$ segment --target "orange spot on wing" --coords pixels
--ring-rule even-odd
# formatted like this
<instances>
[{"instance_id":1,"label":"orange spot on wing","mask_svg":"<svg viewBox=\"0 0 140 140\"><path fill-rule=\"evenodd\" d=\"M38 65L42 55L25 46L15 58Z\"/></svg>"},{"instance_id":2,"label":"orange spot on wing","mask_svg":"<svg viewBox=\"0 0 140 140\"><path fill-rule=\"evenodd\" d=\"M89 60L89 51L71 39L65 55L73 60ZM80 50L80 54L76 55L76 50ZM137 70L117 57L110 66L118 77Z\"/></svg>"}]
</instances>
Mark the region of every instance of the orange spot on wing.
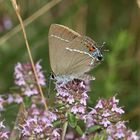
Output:
<instances>
[{"instance_id":1,"label":"orange spot on wing","mask_svg":"<svg viewBox=\"0 0 140 140\"><path fill-rule=\"evenodd\" d=\"M91 46L87 46L87 47L91 53L92 52L96 49L95 48Z\"/></svg>"}]
</instances>

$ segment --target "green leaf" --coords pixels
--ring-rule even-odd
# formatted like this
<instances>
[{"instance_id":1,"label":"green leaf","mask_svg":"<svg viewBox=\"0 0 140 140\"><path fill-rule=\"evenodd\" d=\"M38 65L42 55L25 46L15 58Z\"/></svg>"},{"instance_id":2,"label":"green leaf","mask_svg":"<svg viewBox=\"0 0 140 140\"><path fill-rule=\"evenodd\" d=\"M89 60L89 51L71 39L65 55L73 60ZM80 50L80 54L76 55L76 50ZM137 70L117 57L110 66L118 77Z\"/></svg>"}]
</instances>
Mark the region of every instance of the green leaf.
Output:
<instances>
[{"instance_id":1,"label":"green leaf","mask_svg":"<svg viewBox=\"0 0 140 140\"><path fill-rule=\"evenodd\" d=\"M84 133L79 125L77 125L76 128L77 133L80 135L82 135Z\"/></svg>"},{"instance_id":2,"label":"green leaf","mask_svg":"<svg viewBox=\"0 0 140 140\"><path fill-rule=\"evenodd\" d=\"M75 128L77 125L77 120L75 115L71 113L68 113L68 119L69 125L73 128Z\"/></svg>"},{"instance_id":3,"label":"green leaf","mask_svg":"<svg viewBox=\"0 0 140 140\"><path fill-rule=\"evenodd\" d=\"M99 134L98 133L94 135L96 136L92 136L88 139L91 140L106 140L106 134L107 133L103 132Z\"/></svg>"},{"instance_id":4,"label":"green leaf","mask_svg":"<svg viewBox=\"0 0 140 140\"><path fill-rule=\"evenodd\" d=\"M102 127L98 125L94 125L94 126L89 127L87 130L88 133L92 133L102 128Z\"/></svg>"},{"instance_id":5,"label":"green leaf","mask_svg":"<svg viewBox=\"0 0 140 140\"><path fill-rule=\"evenodd\" d=\"M53 126L55 126L55 127L60 125L61 123L61 121L59 120L57 120L53 122Z\"/></svg>"}]
</instances>

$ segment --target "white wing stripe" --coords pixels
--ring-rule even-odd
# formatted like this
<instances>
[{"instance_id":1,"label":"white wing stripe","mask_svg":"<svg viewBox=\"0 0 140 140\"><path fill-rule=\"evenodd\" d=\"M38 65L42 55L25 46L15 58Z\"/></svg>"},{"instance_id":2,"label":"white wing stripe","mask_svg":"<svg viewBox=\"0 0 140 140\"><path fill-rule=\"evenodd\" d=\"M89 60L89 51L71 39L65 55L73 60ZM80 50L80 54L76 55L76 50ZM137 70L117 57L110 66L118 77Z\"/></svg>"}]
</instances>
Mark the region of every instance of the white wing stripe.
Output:
<instances>
[{"instance_id":1,"label":"white wing stripe","mask_svg":"<svg viewBox=\"0 0 140 140\"><path fill-rule=\"evenodd\" d=\"M92 55L84 51L82 51L75 49L71 49L67 47L66 50L68 50L72 52L77 52L83 54L85 54L92 58L90 65L92 65L95 59Z\"/></svg>"},{"instance_id":2,"label":"white wing stripe","mask_svg":"<svg viewBox=\"0 0 140 140\"><path fill-rule=\"evenodd\" d=\"M66 42L71 42L67 40L55 35L51 35L51 37L54 37Z\"/></svg>"}]
</instances>

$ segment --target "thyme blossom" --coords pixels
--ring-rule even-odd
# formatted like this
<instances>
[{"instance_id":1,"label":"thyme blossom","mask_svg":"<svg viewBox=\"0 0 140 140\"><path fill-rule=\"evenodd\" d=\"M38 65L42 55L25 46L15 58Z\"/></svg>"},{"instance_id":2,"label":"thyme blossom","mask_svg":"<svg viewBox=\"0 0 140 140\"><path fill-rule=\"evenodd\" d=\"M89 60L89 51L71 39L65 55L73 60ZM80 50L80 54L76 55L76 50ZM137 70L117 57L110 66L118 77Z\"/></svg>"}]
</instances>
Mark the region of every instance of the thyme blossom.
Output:
<instances>
[{"instance_id":1,"label":"thyme blossom","mask_svg":"<svg viewBox=\"0 0 140 140\"><path fill-rule=\"evenodd\" d=\"M22 91L24 95L29 96L35 95L39 93L37 86L37 83L35 78L34 73L32 69L32 67L30 63L23 64L19 63L17 63L17 66L16 64L14 73L15 79L15 84L20 87L21 87L21 91ZM36 72L37 72L38 80L39 83L38 84L42 85L40 86L45 86L46 84L45 78L43 74L42 68L40 64L40 61L38 61L35 66Z\"/></svg>"}]
</instances>

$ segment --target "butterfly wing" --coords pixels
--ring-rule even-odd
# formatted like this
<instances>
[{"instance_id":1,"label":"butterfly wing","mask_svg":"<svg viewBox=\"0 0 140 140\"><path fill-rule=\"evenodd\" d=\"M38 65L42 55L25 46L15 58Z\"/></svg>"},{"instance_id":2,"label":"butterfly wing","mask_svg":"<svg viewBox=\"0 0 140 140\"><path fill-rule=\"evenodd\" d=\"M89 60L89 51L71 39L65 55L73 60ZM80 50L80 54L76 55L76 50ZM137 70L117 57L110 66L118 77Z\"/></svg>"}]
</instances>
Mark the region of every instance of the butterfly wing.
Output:
<instances>
[{"instance_id":1,"label":"butterfly wing","mask_svg":"<svg viewBox=\"0 0 140 140\"><path fill-rule=\"evenodd\" d=\"M52 70L56 75L72 75L76 77L83 74L91 69L90 63L93 58L89 57L87 54L74 51L67 50L66 48L78 50L84 52L88 51L85 44L84 43L83 37L81 35L65 26L56 24L52 24L49 31L49 48L50 62Z\"/></svg>"},{"instance_id":2,"label":"butterfly wing","mask_svg":"<svg viewBox=\"0 0 140 140\"><path fill-rule=\"evenodd\" d=\"M90 56L88 54L86 46L83 41L83 38L76 38L76 39L72 41L69 45L70 49L75 50L73 49L78 50L79 50L79 52L71 51L68 50L67 52L70 56L71 54L71 62L70 60L69 65L67 69L67 75L73 75L74 77L78 77L82 75L86 72L90 70L92 67L93 69L93 65L91 65L91 63L93 60L94 59Z\"/></svg>"}]
</instances>

